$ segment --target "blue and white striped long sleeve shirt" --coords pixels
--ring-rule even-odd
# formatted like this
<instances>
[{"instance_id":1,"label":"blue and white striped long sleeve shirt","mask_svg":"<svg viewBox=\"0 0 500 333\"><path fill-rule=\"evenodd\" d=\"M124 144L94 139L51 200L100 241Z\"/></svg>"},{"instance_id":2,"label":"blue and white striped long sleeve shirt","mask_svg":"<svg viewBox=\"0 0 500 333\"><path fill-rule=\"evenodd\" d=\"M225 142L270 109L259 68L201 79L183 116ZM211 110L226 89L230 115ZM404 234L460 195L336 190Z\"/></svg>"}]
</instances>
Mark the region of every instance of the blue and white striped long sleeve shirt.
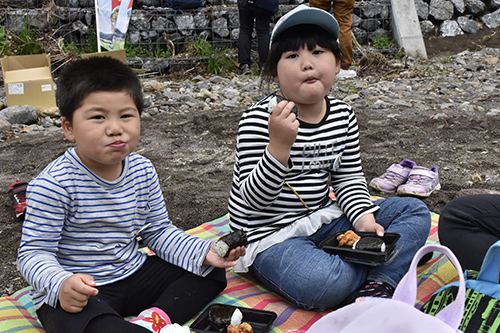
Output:
<instances>
[{"instance_id":1,"label":"blue and white striped long sleeve shirt","mask_svg":"<svg viewBox=\"0 0 500 333\"><path fill-rule=\"evenodd\" d=\"M29 184L27 191L27 208L18 258L18 266L21 273L31 285L33 302L37 309L44 303L56 307L59 289L65 279L75 273L89 274L94 277L97 286L109 284L132 275L146 261L146 255L139 252L136 237L139 233L147 246L164 260L201 276L207 275L214 267L202 265L211 242L187 234L173 225L169 219L155 168L149 160L135 153L130 154L125 160L122 175L114 181L107 181L95 175L81 162L73 147L45 168L40 175Z\"/></svg>"}]
</instances>

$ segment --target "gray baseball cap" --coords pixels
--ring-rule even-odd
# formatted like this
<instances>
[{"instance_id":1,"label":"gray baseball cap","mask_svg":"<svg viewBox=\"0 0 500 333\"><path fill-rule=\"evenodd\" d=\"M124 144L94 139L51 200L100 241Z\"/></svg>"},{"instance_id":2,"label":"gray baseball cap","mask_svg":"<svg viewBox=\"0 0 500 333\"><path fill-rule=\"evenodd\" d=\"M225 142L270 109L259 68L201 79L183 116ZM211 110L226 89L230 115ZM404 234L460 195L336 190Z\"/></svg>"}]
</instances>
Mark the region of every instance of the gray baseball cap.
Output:
<instances>
[{"instance_id":1,"label":"gray baseball cap","mask_svg":"<svg viewBox=\"0 0 500 333\"><path fill-rule=\"evenodd\" d=\"M338 40L339 28L337 21L331 14L324 10L303 5L300 5L295 8L280 18L276 24L271 34L271 43L276 40L277 37L287 29L296 25L307 24L316 25L326 30L336 40Z\"/></svg>"}]
</instances>

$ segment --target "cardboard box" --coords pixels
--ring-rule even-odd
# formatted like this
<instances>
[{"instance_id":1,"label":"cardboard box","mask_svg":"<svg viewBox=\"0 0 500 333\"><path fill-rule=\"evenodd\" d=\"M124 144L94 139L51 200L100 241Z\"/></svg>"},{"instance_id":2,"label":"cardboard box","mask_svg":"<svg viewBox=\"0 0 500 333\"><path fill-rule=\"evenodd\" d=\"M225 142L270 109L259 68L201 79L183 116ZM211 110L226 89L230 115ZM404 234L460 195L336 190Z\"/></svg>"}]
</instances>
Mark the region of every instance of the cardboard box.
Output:
<instances>
[{"instance_id":1,"label":"cardboard box","mask_svg":"<svg viewBox=\"0 0 500 333\"><path fill-rule=\"evenodd\" d=\"M126 52L124 49L119 49L121 50L117 50L100 52L84 54L82 56L83 60L84 59L92 57L100 57L98 56L105 57L109 57L117 59L121 61L127 65Z\"/></svg>"},{"instance_id":2,"label":"cardboard box","mask_svg":"<svg viewBox=\"0 0 500 333\"><path fill-rule=\"evenodd\" d=\"M127 64L126 52L123 48L119 50L105 51L101 52L82 54L82 58L84 59L92 57L109 57L117 59L121 61L125 64ZM150 70L142 69L132 69L135 73L140 74L144 73L149 71Z\"/></svg>"},{"instance_id":3,"label":"cardboard box","mask_svg":"<svg viewBox=\"0 0 500 333\"><path fill-rule=\"evenodd\" d=\"M1 59L1 64L4 83L8 106L21 105L56 107L55 90L54 84L51 73L50 62L50 57L45 54L40 54L36 55L8 56Z\"/></svg>"}]
</instances>

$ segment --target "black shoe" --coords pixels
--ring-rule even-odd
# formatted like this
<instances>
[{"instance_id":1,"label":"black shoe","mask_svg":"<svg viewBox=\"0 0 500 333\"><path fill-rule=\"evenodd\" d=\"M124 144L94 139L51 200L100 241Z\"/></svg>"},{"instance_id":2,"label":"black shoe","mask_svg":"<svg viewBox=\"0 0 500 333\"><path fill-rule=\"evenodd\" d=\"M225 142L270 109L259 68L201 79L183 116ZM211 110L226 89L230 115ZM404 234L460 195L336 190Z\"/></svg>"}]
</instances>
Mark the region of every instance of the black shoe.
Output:
<instances>
[{"instance_id":1,"label":"black shoe","mask_svg":"<svg viewBox=\"0 0 500 333\"><path fill-rule=\"evenodd\" d=\"M242 64L239 66L238 75L250 75L252 72L249 65L247 64Z\"/></svg>"},{"instance_id":2,"label":"black shoe","mask_svg":"<svg viewBox=\"0 0 500 333\"><path fill-rule=\"evenodd\" d=\"M376 281L368 280L362 286L359 290L355 291L348 296L339 306L344 306L355 302L358 297L374 297L387 298L391 298L395 290L395 288L389 284L385 282Z\"/></svg>"}]
</instances>

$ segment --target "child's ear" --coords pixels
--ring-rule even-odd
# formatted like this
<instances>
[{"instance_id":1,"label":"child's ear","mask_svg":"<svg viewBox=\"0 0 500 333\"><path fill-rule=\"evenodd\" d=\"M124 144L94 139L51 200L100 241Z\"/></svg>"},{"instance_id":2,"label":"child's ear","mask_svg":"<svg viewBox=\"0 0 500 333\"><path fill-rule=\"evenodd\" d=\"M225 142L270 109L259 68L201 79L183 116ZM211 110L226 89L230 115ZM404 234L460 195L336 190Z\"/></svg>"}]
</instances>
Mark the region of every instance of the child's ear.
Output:
<instances>
[{"instance_id":1,"label":"child's ear","mask_svg":"<svg viewBox=\"0 0 500 333\"><path fill-rule=\"evenodd\" d=\"M71 141L75 141L72 124L66 117L62 117L61 126L63 130L65 136L67 140Z\"/></svg>"},{"instance_id":2,"label":"child's ear","mask_svg":"<svg viewBox=\"0 0 500 333\"><path fill-rule=\"evenodd\" d=\"M337 62L336 65L335 74L337 75L340 71L341 67L341 63L339 62Z\"/></svg>"}]
</instances>

